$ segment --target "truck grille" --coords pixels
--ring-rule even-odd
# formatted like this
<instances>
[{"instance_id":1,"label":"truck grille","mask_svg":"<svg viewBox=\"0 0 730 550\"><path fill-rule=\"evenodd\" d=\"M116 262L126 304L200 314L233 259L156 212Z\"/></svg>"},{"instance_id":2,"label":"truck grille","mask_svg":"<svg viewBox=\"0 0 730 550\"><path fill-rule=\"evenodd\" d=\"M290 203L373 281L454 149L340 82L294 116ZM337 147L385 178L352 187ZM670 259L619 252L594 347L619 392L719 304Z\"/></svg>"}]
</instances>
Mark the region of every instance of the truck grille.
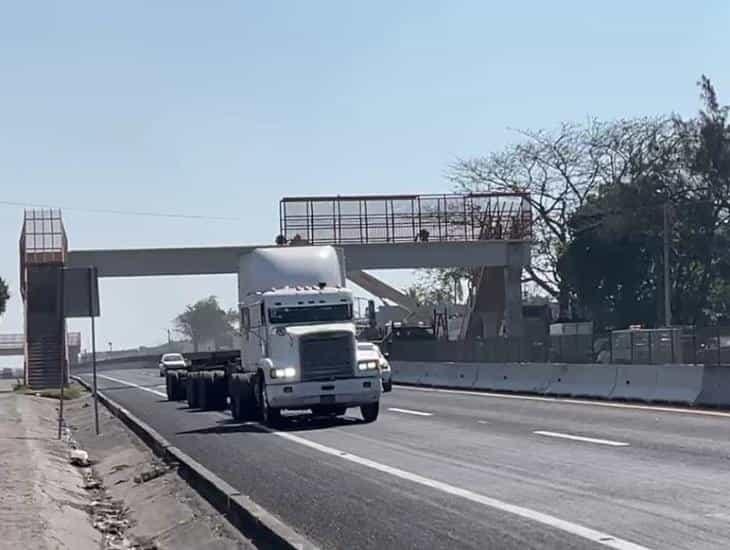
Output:
<instances>
[{"instance_id":1,"label":"truck grille","mask_svg":"<svg viewBox=\"0 0 730 550\"><path fill-rule=\"evenodd\" d=\"M351 333L343 332L332 332L304 336L300 342L301 376L302 381L332 380L338 378L349 378L354 375L355 359L354 337Z\"/></svg>"}]
</instances>

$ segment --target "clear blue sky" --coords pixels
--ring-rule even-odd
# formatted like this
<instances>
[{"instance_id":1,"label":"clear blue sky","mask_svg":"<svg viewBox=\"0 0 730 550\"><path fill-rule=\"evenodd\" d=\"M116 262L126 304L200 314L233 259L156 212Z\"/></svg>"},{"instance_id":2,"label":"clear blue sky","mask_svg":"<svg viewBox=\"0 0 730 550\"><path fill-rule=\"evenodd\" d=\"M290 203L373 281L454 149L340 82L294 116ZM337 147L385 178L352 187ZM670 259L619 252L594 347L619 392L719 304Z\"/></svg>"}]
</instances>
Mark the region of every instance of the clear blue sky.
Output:
<instances>
[{"instance_id":1,"label":"clear blue sky","mask_svg":"<svg viewBox=\"0 0 730 550\"><path fill-rule=\"evenodd\" d=\"M724 102L730 102L730 5L727 1L501 2L353 2L131 1L111 3L94 1L38 2L4 2L0 20L0 200L93 208L170 212L241 218L236 222L205 222L92 214L67 210L64 215L72 249L271 242L278 229L277 200L291 194L429 192L449 190L443 172L456 157L489 153L516 138L509 128L550 128L566 120L583 120L591 114L605 119L672 112L690 115L698 108L696 81L702 72L713 78ZM232 307L236 300L234 279L225 277L103 282L99 341L120 346L159 343L172 317L187 303L212 292ZM0 205L0 272L11 284L16 296L0 326L0 332L22 330L22 312L17 293L17 242L23 209Z\"/></svg>"}]
</instances>

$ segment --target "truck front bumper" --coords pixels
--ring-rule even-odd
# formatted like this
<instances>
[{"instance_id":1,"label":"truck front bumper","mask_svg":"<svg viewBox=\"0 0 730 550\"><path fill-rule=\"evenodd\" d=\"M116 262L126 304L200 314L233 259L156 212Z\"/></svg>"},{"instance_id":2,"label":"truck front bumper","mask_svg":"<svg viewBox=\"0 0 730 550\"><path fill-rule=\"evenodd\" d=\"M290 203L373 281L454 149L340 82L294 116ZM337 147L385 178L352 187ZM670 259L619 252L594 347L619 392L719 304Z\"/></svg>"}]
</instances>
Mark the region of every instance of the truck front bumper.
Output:
<instances>
[{"instance_id":1,"label":"truck front bumper","mask_svg":"<svg viewBox=\"0 0 730 550\"><path fill-rule=\"evenodd\" d=\"M266 389L269 405L272 407L293 410L310 408L314 406L327 405L354 407L378 402L381 394L381 384L378 376L343 379L323 382L300 382L285 384L267 384Z\"/></svg>"}]
</instances>

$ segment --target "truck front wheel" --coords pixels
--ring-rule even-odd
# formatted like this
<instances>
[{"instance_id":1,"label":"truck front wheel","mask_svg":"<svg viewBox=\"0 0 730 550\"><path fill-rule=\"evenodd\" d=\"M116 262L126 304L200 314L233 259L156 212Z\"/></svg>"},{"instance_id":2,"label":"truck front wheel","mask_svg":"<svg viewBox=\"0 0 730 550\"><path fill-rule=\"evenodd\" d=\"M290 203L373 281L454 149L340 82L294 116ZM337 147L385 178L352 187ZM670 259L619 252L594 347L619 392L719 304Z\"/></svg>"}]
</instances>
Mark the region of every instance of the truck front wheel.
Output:
<instances>
[{"instance_id":1,"label":"truck front wheel","mask_svg":"<svg viewBox=\"0 0 730 550\"><path fill-rule=\"evenodd\" d=\"M264 382L262 375L259 380L258 395L259 408L260 412L260 417L263 424L269 427L275 427L281 422L281 409L270 407L269 405Z\"/></svg>"},{"instance_id":2,"label":"truck front wheel","mask_svg":"<svg viewBox=\"0 0 730 550\"><path fill-rule=\"evenodd\" d=\"M375 421L378 417L379 413L379 402L369 404L360 406L362 417L366 423L370 423Z\"/></svg>"}]
</instances>

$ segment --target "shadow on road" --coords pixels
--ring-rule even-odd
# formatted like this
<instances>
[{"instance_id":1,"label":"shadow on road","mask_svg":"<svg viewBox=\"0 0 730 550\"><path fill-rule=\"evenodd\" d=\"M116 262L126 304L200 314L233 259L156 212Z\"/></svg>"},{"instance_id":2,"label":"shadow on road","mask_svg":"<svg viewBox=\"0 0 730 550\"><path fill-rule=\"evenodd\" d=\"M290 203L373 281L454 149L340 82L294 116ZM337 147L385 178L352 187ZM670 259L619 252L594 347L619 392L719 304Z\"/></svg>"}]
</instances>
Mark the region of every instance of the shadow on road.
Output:
<instances>
[{"instance_id":1,"label":"shadow on road","mask_svg":"<svg viewBox=\"0 0 730 550\"><path fill-rule=\"evenodd\" d=\"M309 431L341 427L365 425L363 420L352 417L316 417L306 414L286 416L274 427L278 431L286 432ZM198 429L179 432L175 435L206 434L251 433L265 434L270 432L257 422L241 422L231 419L220 420L216 425Z\"/></svg>"},{"instance_id":2,"label":"shadow on road","mask_svg":"<svg viewBox=\"0 0 730 550\"><path fill-rule=\"evenodd\" d=\"M99 384L99 391L108 391L131 390L139 390L139 388L150 388L154 389L163 386L159 384L140 384L136 386L122 385L104 385L103 387Z\"/></svg>"}]
</instances>

